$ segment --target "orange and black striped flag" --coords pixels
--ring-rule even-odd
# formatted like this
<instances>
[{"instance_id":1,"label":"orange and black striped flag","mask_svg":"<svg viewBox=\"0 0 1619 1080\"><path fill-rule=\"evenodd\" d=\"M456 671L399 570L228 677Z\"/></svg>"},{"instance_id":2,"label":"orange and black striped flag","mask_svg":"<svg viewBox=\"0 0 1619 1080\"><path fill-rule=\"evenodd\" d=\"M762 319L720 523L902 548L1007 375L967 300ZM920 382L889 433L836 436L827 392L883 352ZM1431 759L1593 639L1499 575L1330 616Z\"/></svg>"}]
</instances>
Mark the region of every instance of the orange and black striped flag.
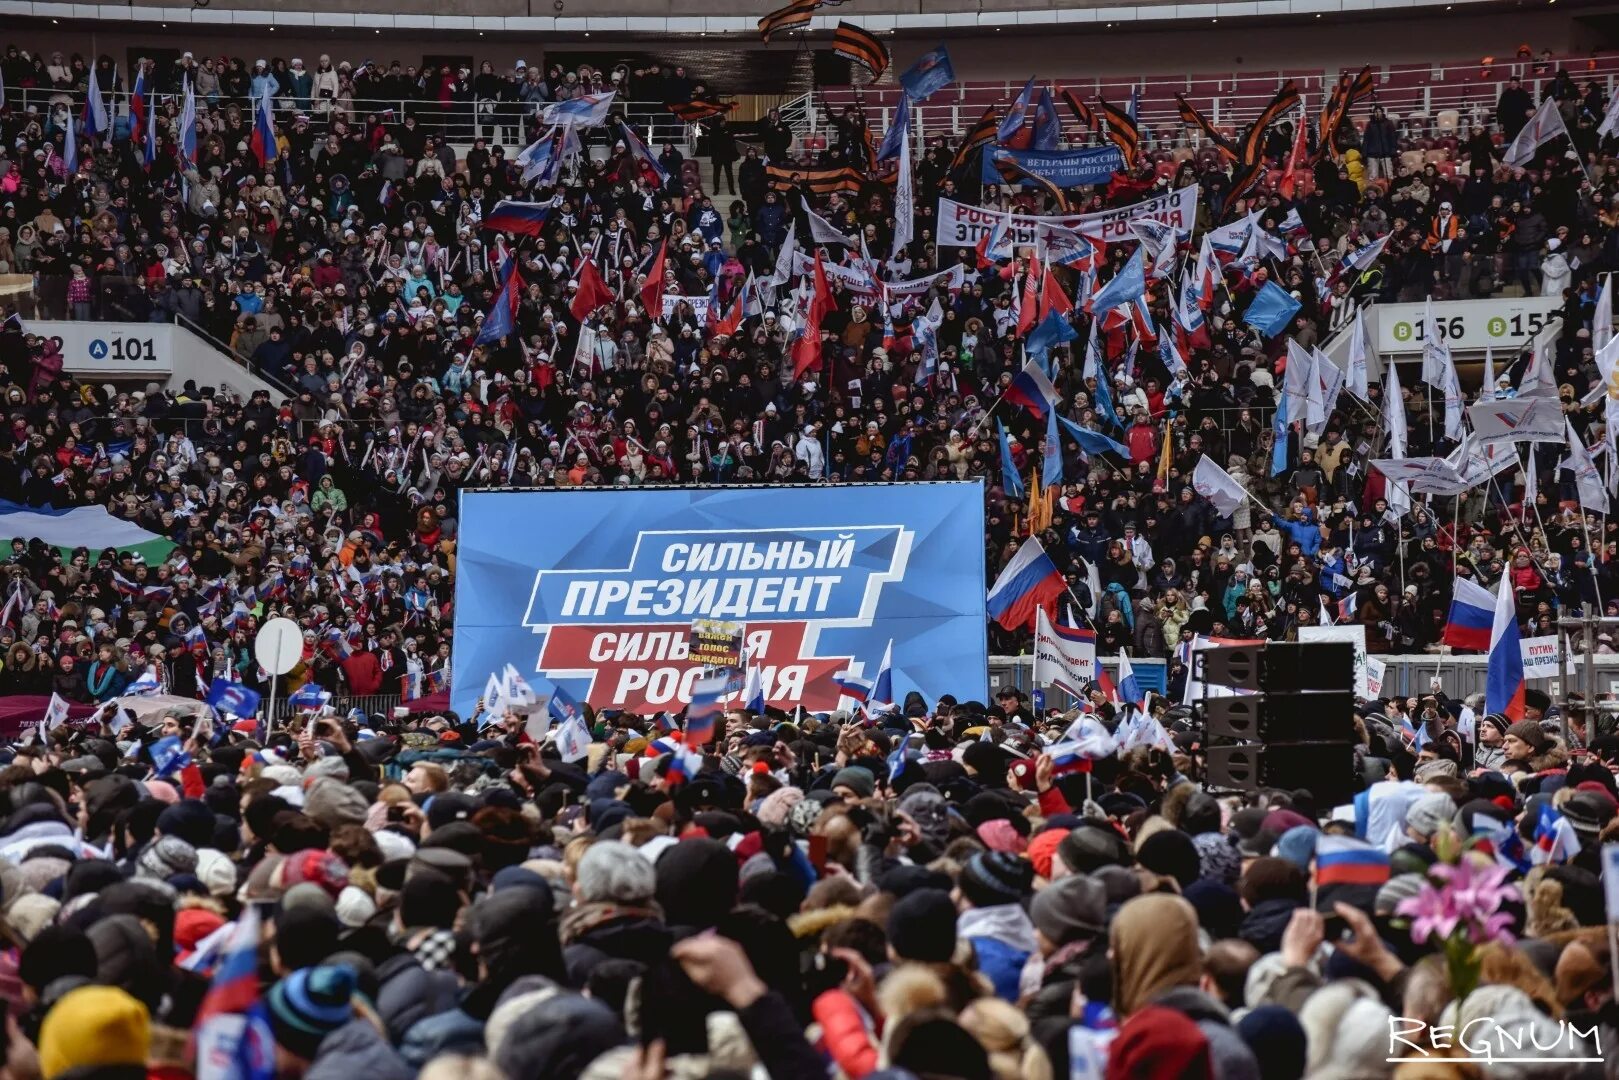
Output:
<instances>
[{"instance_id":1,"label":"orange and black striped flag","mask_svg":"<svg viewBox=\"0 0 1619 1080\"><path fill-rule=\"evenodd\" d=\"M666 108L683 122L691 123L734 111L739 105L733 102L691 101L693 102L670 103Z\"/></svg>"},{"instance_id":2,"label":"orange and black striped flag","mask_svg":"<svg viewBox=\"0 0 1619 1080\"><path fill-rule=\"evenodd\" d=\"M1299 104L1300 96L1293 80L1288 79L1281 87L1242 136L1238 157L1245 166L1259 160L1263 149L1265 133L1269 126Z\"/></svg>"},{"instance_id":3,"label":"orange and black striped flag","mask_svg":"<svg viewBox=\"0 0 1619 1080\"><path fill-rule=\"evenodd\" d=\"M820 5L820 0L791 0L791 2L759 19L757 25L762 39L768 42L773 34L781 30L807 25L810 21L814 12Z\"/></svg>"},{"instance_id":4,"label":"orange and black striped flag","mask_svg":"<svg viewBox=\"0 0 1619 1080\"><path fill-rule=\"evenodd\" d=\"M779 189L788 189L797 186L810 194L825 195L837 191L859 191L865 179L862 173L851 165L837 168L809 168L771 165L766 168L769 186Z\"/></svg>"},{"instance_id":5,"label":"orange and black striped flag","mask_svg":"<svg viewBox=\"0 0 1619 1080\"><path fill-rule=\"evenodd\" d=\"M1136 121L1131 118L1126 110L1111 104L1099 96L1098 101L1098 110L1107 125L1106 137L1122 151L1126 170L1133 168L1141 141L1141 133Z\"/></svg>"},{"instance_id":6,"label":"orange and black striped flag","mask_svg":"<svg viewBox=\"0 0 1619 1080\"><path fill-rule=\"evenodd\" d=\"M1341 76L1330 92L1320 115L1318 127L1318 145L1310 160L1314 162L1323 154L1329 152L1335 156L1340 152L1336 142L1337 135L1353 106L1374 92L1374 83L1369 64L1352 78Z\"/></svg>"},{"instance_id":7,"label":"orange and black striped flag","mask_svg":"<svg viewBox=\"0 0 1619 1080\"><path fill-rule=\"evenodd\" d=\"M1200 131L1211 141L1221 155L1228 161L1236 161L1240 158L1237 147L1180 94L1175 94L1180 117L1183 123Z\"/></svg>"},{"instance_id":8,"label":"orange and black striped flag","mask_svg":"<svg viewBox=\"0 0 1619 1080\"><path fill-rule=\"evenodd\" d=\"M991 142L995 139L999 124L996 107L992 105L987 108L973 127L966 135L956 151L951 166L951 172L961 167L974 150Z\"/></svg>"},{"instance_id":9,"label":"orange and black striped flag","mask_svg":"<svg viewBox=\"0 0 1619 1080\"><path fill-rule=\"evenodd\" d=\"M1009 157L993 159L992 163L997 172L1007 184L1015 186L1025 181L1032 183L1046 193L1053 201L1058 213L1068 213L1070 209L1068 198L1062 188L1049 178L1027 169Z\"/></svg>"},{"instance_id":10,"label":"orange and black striped flag","mask_svg":"<svg viewBox=\"0 0 1619 1080\"><path fill-rule=\"evenodd\" d=\"M1071 90L1065 88L1059 92L1074 114L1083 131L1087 133L1095 130L1097 126L1097 120L1094 110L1086 104Z\"/></svg>"},{"instance_id":11,"label":"orange and black striped flag","mask_svg":"<svg viewBox=\"0 0 1619 1080\"><path fill-rule=\"evenodd\" d=\"M874 80L880 79L890 65L891 59L888 48L872 34L856 24L840 21L836 29L833 42L835 52L861 64L867 68Z\"/></svg>"}]
</instances>

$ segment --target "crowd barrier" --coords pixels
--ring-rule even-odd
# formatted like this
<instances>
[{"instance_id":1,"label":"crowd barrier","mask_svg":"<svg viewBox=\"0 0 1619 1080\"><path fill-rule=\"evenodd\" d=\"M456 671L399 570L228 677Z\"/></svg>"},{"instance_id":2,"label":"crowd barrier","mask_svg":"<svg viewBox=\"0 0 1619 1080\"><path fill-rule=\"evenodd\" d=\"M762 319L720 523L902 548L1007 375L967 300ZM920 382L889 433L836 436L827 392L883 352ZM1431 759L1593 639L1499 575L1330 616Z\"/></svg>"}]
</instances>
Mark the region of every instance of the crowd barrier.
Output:
<instances>
[{"instance_id":1,"label":"crowd barrier","mask_svg":"<svg viewBox=\"0 0 1619 1080\"><path fill-rule=\"evenodd\" d=\"M1437 675L1447 696L1461 698L1484 691L1487 673L1487 658L1481 655L1445 656L1430 654L1374 655L1385 664L1383 697L1427 694L1432 679ZM1032 656L991 656L989 663L991 688L995 690L1009 686L1028 692L1034 689ZM1597 693L1619 697L1619 654L1595 656ZM1527 684L1558 699L1564 690L1558 677L1528 679ZM1144 686L1143 672L1155 672L1166 667L1166 661L1131 658L1132 668ZM1569 659L1570 678L1575 689L1579 687L1578 673L1585 658L1571 655ZM1067 704L1070 698L1056 691L1048 691L1048 701L1052 704ZM1107 658L1102 662L1111 674L1117 671L1117 659ZM1162 683L1162 676L1151 675L1154 681Z\"/></svg>"}]
</instances>

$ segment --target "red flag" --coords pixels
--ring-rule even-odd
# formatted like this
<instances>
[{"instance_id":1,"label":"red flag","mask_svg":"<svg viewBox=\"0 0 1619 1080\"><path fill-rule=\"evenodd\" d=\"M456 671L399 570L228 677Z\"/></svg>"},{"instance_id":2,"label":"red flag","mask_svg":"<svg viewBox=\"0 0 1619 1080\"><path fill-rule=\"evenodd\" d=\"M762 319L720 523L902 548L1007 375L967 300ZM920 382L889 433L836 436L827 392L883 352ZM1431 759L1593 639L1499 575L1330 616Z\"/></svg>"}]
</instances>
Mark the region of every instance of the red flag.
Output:
<instances>
[{"instance_id":1,"label":"red flag","mask_svg":"<svg viewBox=\"0 0 1619 1080\"><path fill-rule=\"evenodd\" d=\"M1020 338L1024 336L1035 326L1039 316L1039 285L1040 271L1039 264L1031 260L1026 273L1018 318L1017 333Z\"/></svg>"},{"instance_id":2,"label":"red flag","mask_svg":"<svg viewBox=\"0 0 1619 1080\"><path fill-rule=\"evenodd\" d=\"M1047 267L1043 274L1041 298L1042 316L1054 311L1064 315L1072 313L1074 309L1073 301L1068 297L1055 277Z\"/></svg>"},{"instance_id":3,"label":"red flag","mask_svg":"<svg viewBox=\"0 0 1619 1080\"><path fill-rule=\"evenodd\" d=\"M740 289L735 297L731 311L722 319L717 320L714 324L712 330L713 336L734 336L744 321L744 299L745 289Z\"/></svg>"},{"instance_id":4,"label":"red flag","mask_svg":"<svg viewBox=\"0 0 1619 1080\"><path fill-rule=\"evenodd\" d=\"M641 301L649 322L656 322L660 317L666 270L667 239L665 239L641 289Z\"/></svg>"},{"instance_id":5,"label":"red flag","mask_svg":"<svg viewBox=\"0 0 1619 1080\"><path fill-rule=\"evenodd\" d=\"M605 283L591 259L587 258L582 261L578 277L578 289L568 308L576 321L582 322L595 310L614 301L614 296Z\"/></svg>"},{"instance_id":6,"label":"red flag","mask_svg":"<svg viewBox=\"0 0 1619 1080\"><path fill-rule=\"evenodd\" d=\"M817 248L814 267L812 296L800 334L793 346L794 373L795 379L800 378L807 369L821 367L821 323L831 304L830 288L825 274L821 250Z\"/></svg>"},{"instance_id":7,"label":"red flag","mask_svg":"<svg viewBox=\"0 0 1619 1080\"><path fill-rule=\"evenodd\" d=\"M1294 199L1297 182L1296 172L1306 157L1305 133L1307 125L1302 122L1296 125L1295 138L1286 162L1283 174L1278 186L1279 191L1284 199L1290 200Z\"/></svg>"}]
</instances>

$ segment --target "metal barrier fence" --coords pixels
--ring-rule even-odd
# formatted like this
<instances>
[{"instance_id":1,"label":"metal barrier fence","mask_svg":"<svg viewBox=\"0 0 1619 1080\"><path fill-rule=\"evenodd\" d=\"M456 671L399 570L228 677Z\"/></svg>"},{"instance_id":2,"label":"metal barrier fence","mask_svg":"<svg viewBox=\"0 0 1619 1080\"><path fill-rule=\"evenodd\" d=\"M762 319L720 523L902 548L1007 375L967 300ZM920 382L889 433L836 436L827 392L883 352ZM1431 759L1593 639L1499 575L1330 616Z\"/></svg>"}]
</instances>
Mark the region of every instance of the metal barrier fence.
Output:
<instances>
[{"instance_id":1,"label":"metal barrier fence","mask_svg":"<svg viewBox=\"0 0 1619 1080\"><path fill-rule=\"evenodd\" d=\"M1443 656L1420 654L1376 656L1386 665L1382 697L1416 696L1430 692L1430 681L1437 675L1447 696L1458 698L1484 692L1487 674L1487 658L1483 656ZM991 691L1010 686L1028 692L1033 689L1032 656L991 656L989 663ZM1597 675L1597 694L1619 695L1619 655L1598 654L1594 659ZM1560 699L1562 688L1557 678L1527 679L1528 686L1545 691L1555 700ZM1146 669L1164 665L1166 661L1131 658L1131 666L1139 675ZM1069 700L1066 695L1048 691L1048 703L1065 704ZM1117 670L1116 660L1104 659L1103 664L1111 673ZM1570 657L1570 667L1575 668L1584 659Z\"/></svg>"},{"instance_id":2,"label":"metal barrier fence","mask_svg":"<svg viewBox=\"0 0 1619 1080\"><path fill-rule=\"evenodd\" d=\"M340 714L345 714L357 708L367 715L379 713L391 718L393 711L404 699L398 693L360 696L334 696L329 704ZM291 719L299 712L298 707L290 704L283 695L276 698L273 720L278 723Z\"/></svg>"},{"instance_id":3,"label":"metal barrier fence","mask_svg":"<svg viewBox=\"0 0 1619 1080\"><path fill-rule=\"evenodd\" d=\"M302 102L278 96L275 101L283 131L296 114L304 114L321 126L336 112L353 122L371 116L413 117L424 135L445 139L461 147L469 147L476 137L509 147L523 147L535 129L537 109L550 103L509 102L489 100L343 99L342 107L314 101ZM692 127L674 116L663 103L615 100L615 108L645 133L647 143L655 149L671 141L686 152ZM76 118L82 116L87 95L86 90L4 86L4 101L18 114L34 108L43 119L61 120L65 110ZM102 87L111 121L120 135L128 135L130 92L125 88L113 93ZM169 123L177 123L181 96L173 90L154 93L160 117L169 116ZM609 148L617 135L605 127L581 130L583 145ZM209 107L235 108L245 116L251 103L244 99L218 97L198 102L199 114Z\"/></svg>"}]
</instances>

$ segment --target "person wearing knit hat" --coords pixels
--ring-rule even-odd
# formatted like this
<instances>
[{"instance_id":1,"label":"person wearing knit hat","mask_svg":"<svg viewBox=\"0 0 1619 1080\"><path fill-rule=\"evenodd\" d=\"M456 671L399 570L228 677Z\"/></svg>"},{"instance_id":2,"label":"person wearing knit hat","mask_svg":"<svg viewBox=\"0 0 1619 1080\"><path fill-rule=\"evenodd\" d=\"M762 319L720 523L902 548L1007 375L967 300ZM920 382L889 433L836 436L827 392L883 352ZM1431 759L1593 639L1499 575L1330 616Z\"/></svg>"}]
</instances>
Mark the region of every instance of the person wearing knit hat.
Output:
<instances>
[{"instance_id":1,"label":"person wearing knit hat","mask_svg":"<svg viewBox=\"0 0 1619 1080\"><path fill-rule=\"evenodd\" d=\"M1036 893L1030 908L1030 916L1038 935L1042 953L1047 955L1074 942L1095 939L1105 931L1107 916L1107 893L1101 882L1087 876L1071 875Z\"/></svg>"},{"instance_id":2,"label":"person wearing knit hat","mask_svg":"<svg viewBox=\"0 0 1619 1080\"><path fill-rule=\"evenodd\" d=\"M875 778L871 772L861 766L849 766L838 771L833 777L830 787L833 792L847 799L860 800L872 798L875 793Z\"/></svg>"},{"instance_id":3,"label":"person wearing knit hat","mask_svg":"<svg viewBox=\"0 0 1619 1080\"><path fill-rule=\"evenodd\" d=\"M308 849L288 856L278 867L273 878L273 884L280 889L290 889L299 884L308 883L316 885L334 899L348 883L349 868L342 858L328 851L313 849Z\"/></svg>"},{"instance_id":4,"label":"person wearing knit hat","mask_svg":"<svg viewBox=\"0 0 1619 1080\"><path fill-rule=\"evenodd\" d=\"M327 777L316 781L305 795L305 812L312 820L332 830L346 824L364 824L369 806L364 797L354 788L342 781Z\"/></svg>"},{"instance_id":5,"label":"person wearing knit hat","mask_svg":"<svg viewBox=\"0 0 1619 1080\"><path fill-rule=\"evenodd\" d=\"M998 997L1016 1003L1019 995L1019 975L1024 964L1037 947L1033 925L1019 903L1032 886L1033 868L1028 861L1005 852L976 852L963 866L957 883L956 901L961 910L957 927L958 935L972 943L980 971L990 980Z\"/></svg>"},{"instance_id":6,"label":"person wearing knit hat","mask_svg":"<svg viewBox=\"0 0 1619 1080\"><path fill-rule=\"evenodd\" d=\"M1560 811L1573 828L1583 847L1594 848L1602 831L1615 816L1615 805L1605 793L1588 791L1576 791L1561 804Z\"/></svg>"},{"instance_id":7,"label":"person wearing knit hat","mask_svg":"<svg viewBox=\"0 0 1619 1080\"><path fill-rule=\"evenodd\" d=\"M1053 868L1054 876L1060 877L1067 873L1090 873L1104 866L1116 865L1133 866L1135 862L1134 855L1118 832L1108 826L1088 821L1070 832L1058 845L1057 856ZM1057 864L1061 864L1064 873L1057 873Z\"/></svg>"},{"instance_id":8,"label":"person wearing knit hat","mask_svg":"<svg viewBox=\"0 0 1619 1080\"><path fill-rule=\"evenodd\" d=\"M1506 762L1528 769L1531 758L1546 752L1553 743L1537 721L1521 720L1511 725L1506 731L1502 746Z\"/></svg>"},{"instance_id":9,"label":"person wearing knit hat","mask_svg":"<svg viewBox=\"0 0 1619 1080\"><path fill-rule=\"evenodd\" d=\"M1307 1062L1308 1041L1305 1030L1293 1011L1278 1005L1262 1005L1248 1011L1235 1025L1237 1032L1252 1051L1260 1065L1259 1080L1291 1080L1304 1074Z\"/></svg>"},{"instance_id":10,"label":"person wearing knit hat","mask_svg":"<svg viewBox=\"0 0 1619 1080\"><path fill-rule=\"evenodd\" d=\"M782 828L788 824L789 815L794 806L805 798L804 793L801 789L790 786L784 786L769 794L760 802L755 815L762 824L770 828Z\"/></svg>"},{"instance_id":11,"label":"person wearing knit hat","mask_svg":"<svg viewBox=\"0 0 1619 1080\"><path fill-rule=\"evenodd\" d=\"M1137 860L1142 867L1156 874L1173 878L1182 889L1197 879L1200 873L1200 857L1191 837L1177 829L1169 828L1155 833L1137 848Z\"/></svg>"},{"instance_id":12,"label":"person wearing knit hat","mask_svg":"<svg viewBox=\"0 0 1619 1080\"><path fill-rule=\"evenodd\" d=\"M1414 777L1418 783L1425 783L1444 777L1456 777L1458 773L1458 767L1455 761L1441 758L1425 762L1415 768Z\"/></svg>"},{"instance_id":13,"label":"person wearing knit hat","mask_svg":"<svg viewBox=\"0 0 1619 1080\"><path fill-rule=\"evenodd\" d=\"M1439 792L1433 792L1418 798L1408 808L1406 816L1406 833L1411 839L1420 843L1427 843L1440 828L1453 820L1457 809L1456 805L1449 795Z\"/></svg>"},{"instance_id":14,"label":"person wearing knit hat","mask_svg":"<svg viewBox=\"0 0 1619 1080\"><path fill-rule=\"evenodd\" d=\"M1052 880L1057 851L1067 832L1059 828L1049 828L1034 836L1029 842L1025 853L1040 878Z\"/></svg>"},{"instance_id":15,"label":"person wearing knit hat","mask_svg":"<svg viewBox=\"0 0 1619 1080\"><path fill-rule=\"evenodd\" d=\"M156 839L143 850L137 861L136 876L164 881L178 874L194 874L197 867L198 858L196 849L190 844L176 836L163 836Z\"/></svg>"},{"instance_id":16,"label":"person wearing knit hat","mask_svg":"<svg viewBox=\"0 0 1619 1080\"><path fill-rule=\"evenodd\" d=\"M981 823L975 831L981 841L992 851L1021 855L1027 850L1028 841L1008 819L996 819Z\"/></svg>"},{"instance_id":17,"label":"person wearing knit hat","mask_svg":"<svg viewBox=\"0 0 1619 1080\"><path fill-rule=\"evenodd\" d=\"M347 966L332 965L312 967L296 971L277 982L267 996L270 1024L279 1051L304 1063L312 1061L323 1039L349 1022L354 1015L353 1002L357 981L355 972Z\"/></svg>"},{"instance_id":18,"label":"person wearing knit hat","mask_svg":"<svg viewBox=\"0 0 1619 1080\"><path fill-rule=\"evenodd\" d=\"M126 992L111 986L83 986L62 996L44 1017L38 1043L40 1073L44 1080L52 1080L71 1073L93 1074L107 1080L144 1080L150 1047L151 1025L147 1007Z\"/></svg>"},{"instance_id":19,"label":"person wearing knit hat","mask_svg":"<svg viewBox=\"0 0 1619 1080\"><path fill-rule=\"evenodd\" d=\"M1416 897L1422 890L1427 880L1423 874L1408 873L1394 876L1378 888L1374 901L1373 912L1375 916L1384 917L1393 915L1399 903L1404 900Z\"/></svg>"},{"instance_id":20,"label":"person wearing knit hat","mask_svg":"<svg viewBox=\"0 0 1619 1080\"><path fill-rule=\"evenodd\" d=\"M1180 1011L1160 1006L1149 1006L1134 1013L1119 1029L1108 1049L1105 1080L1139 1080L1150 1077L1211 1078L1213 1074L1209 1041L1194 1021Z\"/></svg>"},{"instance_id":21,"label":"person wearing knit hat","mask_svg":"<svg viewBox=\"0 0 1619 1080\"><path fill-rule=\"evenodd\" d=\"M903 960L925 963L948 963L954 955L957 939L957 910L948 893L937 889L923 888L911 892L893 905L887 923L888 942L896 957Z\"/></svg>"}]
</instances>

